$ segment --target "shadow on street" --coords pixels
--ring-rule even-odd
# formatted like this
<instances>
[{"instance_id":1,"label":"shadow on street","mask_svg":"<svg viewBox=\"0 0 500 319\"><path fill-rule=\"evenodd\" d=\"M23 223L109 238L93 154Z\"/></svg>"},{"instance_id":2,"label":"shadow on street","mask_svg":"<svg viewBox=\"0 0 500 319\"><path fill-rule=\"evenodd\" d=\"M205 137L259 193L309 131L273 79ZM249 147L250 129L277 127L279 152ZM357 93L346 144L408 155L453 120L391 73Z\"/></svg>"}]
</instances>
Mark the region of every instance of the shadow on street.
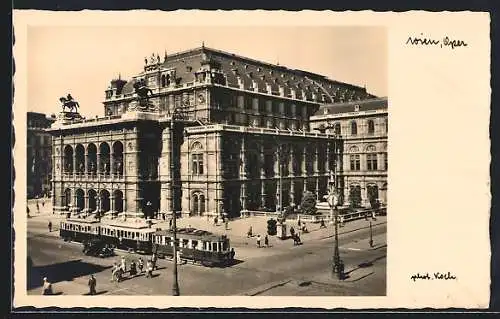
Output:
<instances>
[{"instance_id":1,"label":"shadow on street","mask_svg":"<svg viewBox=\"0 0 500 319\"><path fill-rule=\"evenodd\" d=\"M34 266L30 257L28 257L27 264L28 265L27 270L27 284L29 289L40 287L43 285L43 278L47 277L50 283L55 283L65 281L71 281L74 279L79 277L97 273L112 267L110 266L102 266L85 262L81 260L75 260L43 266Z\"/></svg>"}]
</instances>

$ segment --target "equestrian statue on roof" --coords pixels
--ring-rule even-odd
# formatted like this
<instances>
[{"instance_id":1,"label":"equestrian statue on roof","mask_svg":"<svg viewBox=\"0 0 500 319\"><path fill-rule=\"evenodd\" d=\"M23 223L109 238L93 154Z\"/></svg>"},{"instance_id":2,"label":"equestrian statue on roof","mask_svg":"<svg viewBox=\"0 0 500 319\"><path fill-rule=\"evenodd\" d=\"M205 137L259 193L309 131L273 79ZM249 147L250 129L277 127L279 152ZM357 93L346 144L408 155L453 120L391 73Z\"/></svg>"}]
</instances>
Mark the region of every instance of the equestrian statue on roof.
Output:
<instances>
[{"instance_id":1,"label":"equestrian statue on roof","mask_svg":"<svg viewBox=\"0 0 500 319\"><path fill-rule=\"evenodd\" d=\"M138 101L140 106L144 108L149 106L149 96L153 94L152 90L147 86L144 79L141 79L136 82L135 82L133 86L138 97Z\"/></svg>"},{"instance_id":2,"label":"equestrian statue on roof","mask_svg":"<svg viewBox=\"0 0 500 319\"><path fill-rule=\"evenodd\" d=\"M62 110L64 113L66 108L70 111L68 112L76 113L78 112L79 104L76 100L74 100L70 93L65 97L60 97L60 99L59 99L62 104Z\"/></svg>"}]
</instances>

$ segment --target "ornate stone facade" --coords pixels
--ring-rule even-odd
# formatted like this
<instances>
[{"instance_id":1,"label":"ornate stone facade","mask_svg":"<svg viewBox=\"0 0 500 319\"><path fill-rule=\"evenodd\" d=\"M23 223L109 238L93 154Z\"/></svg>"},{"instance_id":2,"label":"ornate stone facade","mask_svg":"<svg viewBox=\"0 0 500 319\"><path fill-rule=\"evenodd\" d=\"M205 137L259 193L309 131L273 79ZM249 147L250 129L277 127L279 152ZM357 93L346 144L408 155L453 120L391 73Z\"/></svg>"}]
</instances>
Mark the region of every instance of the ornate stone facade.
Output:
<instances>
[{"instance_id":1,"label":"ornate stone facade","mask_svg":"<svg viewBox=\"0 0 500 319\"><path fill-rule=\"evenodd\" d=\"M171 212L171 201L175 200L175 209L190 215L219 215L223 212L235 217L245 210L275 210L280 197L277 185L281 181L282 206L299 205L304 190L311 190L320 200L327 191L329 173L334 167L341 168L340 156L345 148L343 141L330 132L322 133L312 129L314 115L326 105L375 99L362 88L330 80L319 75L265 63L208 48L201 48L166 56L161 60L158 55L145 60L144 71L129 81L119 79L111 81L104 103L106 117L97 119L77 119L56 122L51 129L53 137L53 163L54 207L60 211L72 210L92 212L99 208L103 211L141 215L167 214ZM170 124L175 110L182 112L181 126L173 133ZM179 196L172 196L172 172L177 176L181 190ZM138 89L141 85L145 93L138 96Z\"/></svg>"}]
</instances>

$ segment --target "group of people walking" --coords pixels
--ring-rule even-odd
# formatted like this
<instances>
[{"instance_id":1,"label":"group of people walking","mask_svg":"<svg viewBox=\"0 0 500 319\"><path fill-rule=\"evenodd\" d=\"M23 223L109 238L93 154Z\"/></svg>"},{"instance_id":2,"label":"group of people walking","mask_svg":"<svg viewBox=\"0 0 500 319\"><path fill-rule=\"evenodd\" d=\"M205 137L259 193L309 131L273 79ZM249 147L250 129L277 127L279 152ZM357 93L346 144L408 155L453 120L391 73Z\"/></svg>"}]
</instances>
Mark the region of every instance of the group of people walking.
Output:
<instances>
[{"instance_id":1,"label":"group of people walking","mask_svg":"<svg viewBox=\"0 0 500 319\"><path fill-rule=\"evenodd\" d=\"M153 271L157 269L156 262L157 264L157 255L153 254L152 258L147 260L146 266L141 256L135 261L131 261L128 268L126 259L123 255L119 264L115 262L113 266L112 271L111 281L120 282L123 278L123 276L127 273L132 277L140 275L145 271L146 278L153 278Z\"/></svg>"}]
</instances>

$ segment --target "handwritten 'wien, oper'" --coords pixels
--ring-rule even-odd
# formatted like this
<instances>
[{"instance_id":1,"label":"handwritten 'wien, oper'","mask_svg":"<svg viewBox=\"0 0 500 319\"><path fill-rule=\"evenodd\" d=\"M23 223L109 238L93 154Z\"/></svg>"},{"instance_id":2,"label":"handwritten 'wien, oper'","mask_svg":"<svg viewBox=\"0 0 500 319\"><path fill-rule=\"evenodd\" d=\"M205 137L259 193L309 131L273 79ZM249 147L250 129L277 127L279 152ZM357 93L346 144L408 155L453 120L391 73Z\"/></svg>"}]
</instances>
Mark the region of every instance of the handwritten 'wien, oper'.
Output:
<instances>
[{"instance_id":1,"label":"handwritten 'wien, oper'","mask_svg":"<svg viewBox=\"0 0 500 319\"><path fill-rule=\"evenodd\" d=\"M428 272L423 274L418 273L411 276L410 279L414 281L414 283L417 279L428 280L435 280L433 279L440 280L453 280L457 279L456 276L455 276L448 271L449 272L445 273L437 272L433 273L433 276L430 276Z\"/></svg>"},{"instance_id":2,"label":"handwritten 'wien, oper'","mask_svg":"<svg viewBox=\"0 0 500 319\"><path fill-rule=\"evenodd\" d=\"M468 45L465 41L461 40L453 40L446 36L441 40L437 40L423 37L413 37L409 36L405 44L407 45L422 46L439 46L440 48L445 47L451 47L453 50L457 47L467 47ZM423 36L422 32L420 36Z\"/></svg>"}]
</instances>

